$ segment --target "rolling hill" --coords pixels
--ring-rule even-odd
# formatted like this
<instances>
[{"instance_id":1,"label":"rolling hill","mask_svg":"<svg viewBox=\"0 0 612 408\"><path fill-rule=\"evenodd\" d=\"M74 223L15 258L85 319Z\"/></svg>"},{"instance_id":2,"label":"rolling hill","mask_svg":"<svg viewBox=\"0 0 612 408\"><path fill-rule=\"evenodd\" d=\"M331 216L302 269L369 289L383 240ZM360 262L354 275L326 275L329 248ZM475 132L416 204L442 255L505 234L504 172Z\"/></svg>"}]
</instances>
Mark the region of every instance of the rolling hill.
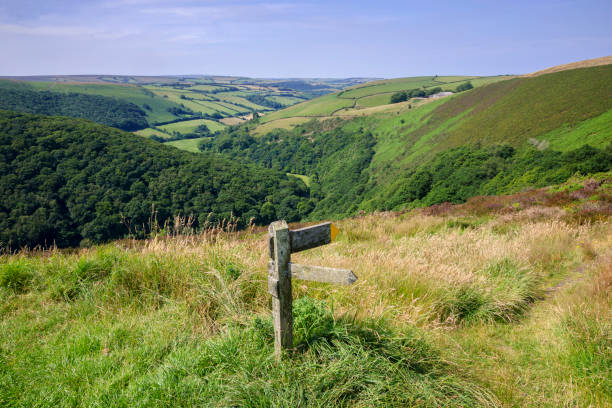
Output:
<instances>
[{"instance_id":1,"label":"rolling hill","mask_svg":"<svg viewBox=\"0 0 612 408\"><path fill-rule=\"evenodd\" d=\"M264 116L261 122L230 131L202 144L202 149L229 155L235 159L248 159L277 170L309 176L312 181L311 217L347 216L361 210L397 209L408 206L437 204L446 201L461 202L474 195L507 193L530 187L563 182L576 172L585 173L609 170L612 165L609 146L612 139L612 64L562 71L534 77L495 81L449 97L424 101L419 105L409 101L381 106L382 110L349 119L336 115L296 122L291 130L267 128L266 118L272 115L287 116L286 120L298 119L306 106L315 114L341 100L337 95L370 96L377 84L366 85L329 95ZM391 91L400 88L392 81L381 85ZM424 86L432 86L430 82L410 82ZM417 81L430 81L432 78L421 78Z\"/></svg>"},{"instance_id":2,"label":"rolling hill","mask_svg":"<svg viewBox=\"0 0 612 408\"><path fill-rule=\"evenodd\" d=\"M62 247L105 241L131 235L143 237L153 231L163 230L167 233L178 228L199 228L220 223L231 223L240 228L252 222L263 223L279 217L297 220L300 216L296 209L307 200L309 193L303 182L281 173L249 165L239 164L218 156L187 153L138 136L83 120L0 111L0 241L3 248L14 248L55 245ZM174 224L181 218L186 224Z\"/></svg>"},{"instance_id":3,"label":"rolling hill","mask_svg":"<svg viewBox=\"0 0 612 408\"><path fill-rule=\"evenodd\" d=\"M291 119L301 118L305 119L314 118L325 119L334 116L347 118L369 114L386 110L393 110L394 106L389 106L391 96L396 92L417 89L427 90L437 88L443 91L455 91L459 85L469 82L475 87L511 78L511 76L479 77L475 76L432 76L430 77L412 77L374 81L349 87L341 91L295 105L291 107L264 115L260 121L267 131L273 128L290 128L298 122ZM411 101L419 104L420 99ZM379 106L383 109L370 109ZM264 133L259 129L257 133Z\"/></svg>"},{"instance_id":4,"label":"rolling hill","mask_svg":"<svg viewBox=\"0 0 612 408\"><path fill-rule=\"evenodd\" d=\"M604 65L612 64L612 56L607 56L603 57L595 58L592 59L579 61L571 63L559 65L551 67L525 75L523 76L530 77L537 76L560 71L581 68Z\"/></svg>"},{"instance_id":5,"label":"rolling hill","mask_svg":"<svg viewBox=\"0 0 612 408\"><path fill-rule=\"evenodd\" d=\"M61 115L83 118L130 131L140 130L137 134L163 142L170 140L199 138L203 135L193 133L193 129L202 124L202 119L208 120L207 126L211 132L247 121L256 112L271 112L325 94L368 81L368 78L329 79L258 79L239 77L207 76L178 76L162 77L138 76L87 75L59 76L13 77L0 79L0 108L30 113ZM122 124L111 118L113 111L130 111L131 118ZM107 110L112 112L104 117ZM120 106L110 108L110 104Z\"/></svg>"}]
</instances>

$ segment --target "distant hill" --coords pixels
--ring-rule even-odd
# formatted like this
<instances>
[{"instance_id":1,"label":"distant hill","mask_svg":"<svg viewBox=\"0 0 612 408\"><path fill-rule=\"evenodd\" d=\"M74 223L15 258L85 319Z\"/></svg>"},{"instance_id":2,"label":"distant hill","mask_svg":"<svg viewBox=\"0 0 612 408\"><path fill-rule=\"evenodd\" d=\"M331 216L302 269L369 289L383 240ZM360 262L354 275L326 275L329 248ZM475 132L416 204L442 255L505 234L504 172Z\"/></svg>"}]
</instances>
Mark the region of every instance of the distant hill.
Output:
<instances>
[{"instance_id":1,"label":"distant hill","mask_svg":"<svg viewBox=\"0 0 612 408\"><path fill-rule=\"evenodd\" d=\"M302 181L271 170L237 163L218 156L187 153L132 134L79 119L34 115L0 111L0 246L12 248L40 245L77 246L81 243L99 242L122 237L129 233L144 237L158 226L168 232L175 216L193 217L192 227L199 228L236 217L237 226L245 226L250 222L267 223L276 218L296 220L302 216L297 210L308 197L307 188Z\"/></svg>"},{"instance_id":2,"label":"distant hill","mask_svg":"<svg viewBox=\"0 0 612 408\"><path fill-rule=\"evenodd\" d=\"M603 57L586 60L565 64L555 66L531 73L523 76L531 77L567 70L590 67L594 66L607 65L612 64L612 55Z\"/></svg>"},{"instance_id":3,"label":"distant hill","mask_svg":"<svg viewBox=\"0 0 612 408\"><path fill-rule=\"evenodd\" d=\"M322 78L262 79L241 77L196 75L176 76L67 75L49 76L0 77L0 89L9 89L17 95L0 95L0 108L32 113L62 115L85 118L126 130L135 131L141 136L163 142L201 138L206 135L193 131L205 121L211 131L230 125L243 123L256 112L261 113L274 111L322 95L367 82L368 78ZM117 110L125 111L128 106L140 116L144 116L144 120L133 118L120 123L110 116L117 116ZM116 101L88 98L84 95L112 98ZM51 92L43 95L34 95L28 92ZM108 106L121 104L122 108ZM97 104L105 108L96 110ZM104 115L106 109L110 114Z\"/></svg>"},{"instance_id":4,"label":"distant hill","mask_svg":"<svg viewBox=\"0 0 612 408\"><path fill-rule=\"evenodd\" d=\"M396 209L408 206L437 204L445 201L461 202L474 195L508 193L527 188L564 182L576 172L583 174L611 170L612 163L612 64L562 71L530 78L516 78L493 82L446 98L428 100L419 104L409 101L382 106L368 115L349 117L337 115L305 118L288 129L267 128L266 117L281 115L308 106L312 114L316 107L330 106L344 94L358 98L373 96L367 85L328 95L265 116L256 124L234 129L202 144L202 149L227 154L236 159L250 159L265 166L310 177L313 209L311 217L346 216L364 210ZM370 84L390 92L401 87L418 85L415 79L410 85L404 80ZM422 78L421 87L431 86L431 78Z\"/></svg>"},{"instance_id":5,"label":"distant hill","mask_svg":"<svg viewBox=\"0 0 612 408\"><path fill-rule=\"evenodd\" d=\"M89 119L95 122L128 131L133 131L143 129L149 126L146 117L146 113L136 105L132 103L105 96L73 93L62 93L47 91L38 92L18 87L10 88L0 86L0 109L29 113Z\"/></svg>"},{"instance_id":6,"label":"distant hill","mask_svg":"<svg viewBox=\"0 0 612 408\"><path fill-rule=\"evenodd\" d=\"M275 128L289 128L313 118L325 119L333 117L349 118L377 113L383 111L392 111L397 107L390 103L392 95L398 92L416 90L422 90L426 93L434 93L440 91L446 91L457 92L457 88L468 83L473 87L479 87L491 83L511 78L511 76L480 77L476 76L424 76L392 79L373 81L348 87L338 92L309 100L265 115L260 120L262 128L256 132L260 133ZM423 98L417 98L410 101L415 104L423 103Z\"/></svg>"}]
</instances>

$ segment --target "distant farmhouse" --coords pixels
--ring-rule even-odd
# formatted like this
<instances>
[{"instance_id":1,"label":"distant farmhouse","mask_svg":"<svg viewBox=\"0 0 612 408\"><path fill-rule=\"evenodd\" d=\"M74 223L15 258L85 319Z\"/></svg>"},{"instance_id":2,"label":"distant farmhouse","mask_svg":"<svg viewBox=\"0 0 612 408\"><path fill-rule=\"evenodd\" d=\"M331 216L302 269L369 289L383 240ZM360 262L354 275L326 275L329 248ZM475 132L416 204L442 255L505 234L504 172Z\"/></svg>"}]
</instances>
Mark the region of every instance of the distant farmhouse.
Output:
<instances>
[{"instance_id":1,"label":"distant farmhouse","mask_svg":"<svg viewBox=\"0 0 612 408\"><path fill-rule=\"evenodd\" d=\"M445 92L440 92L430 95L429 98L436 99L448 96L453 95L453 92L447 91Z\"/></svg>"}]
</instances>

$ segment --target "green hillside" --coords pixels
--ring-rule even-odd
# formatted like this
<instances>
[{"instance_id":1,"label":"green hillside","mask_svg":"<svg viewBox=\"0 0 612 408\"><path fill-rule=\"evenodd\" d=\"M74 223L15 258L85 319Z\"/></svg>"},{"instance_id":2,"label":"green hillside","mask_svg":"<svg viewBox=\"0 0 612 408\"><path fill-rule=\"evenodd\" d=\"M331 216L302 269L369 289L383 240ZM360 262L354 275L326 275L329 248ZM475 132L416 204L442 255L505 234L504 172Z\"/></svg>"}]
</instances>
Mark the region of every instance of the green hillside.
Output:
<instances>
[{"instance_id":1,"label":"green hillside","mask_svg":"<svg viewBox=\"0 0 612 408\"><path fill-rule=\"evenodd\" d=\"M612 65L557 72L532 78L518 78L495 82L442 99L430 100L420 105L407 102L396 104L393 111L384 111L350 119L312 120L296 124L291 130L277 129L258 134L258 128L265 126L256 124L230 129L214 138L203 140L202 150L226 154L235 159L246 159L282 171L311 177L310 217L346 216L362 209L367 211L451 202L461 202L474 195L509 193L530 187L536 187L563 182L577 172L585 174L612 169L610 118L612 107ZM274 113L279 114L307 107L313 108L339 100L335 93ZM371 86L365 85L354 89L362 93Z\"/></svg>"},{"instance_id":2,"label":"green hillside","mask_svg":"<svg viewBox=\"0 0 612 408\"><path fill-rule=\"evenodd\" d=\"M153 124L175 120L178 117L170 111L179 109L180 105L164 98L156 97L153 93L138 85L117 85L95 84L72 84L41 82L27 82L28 85L37 90L46 90L55 92L72 93L95 95L100 95L114 98L133 103L146 112L148 123Z\"/></svg>"},{"instance_id":3,"label":"green hillside","mask_svg":"<svg viewBox=\"0 0 612 408\"><path fill-rule=\"evenodd\" d=\"M511 78L510 76L480 77L470 76L431 76L427 77L412 77L375 81L350 87L339 92L310 100L266 115L261 119L261 123L271 123L294 117L315 117L324 118L335 115L340 116L354 115L358 112L349 109L354 108L358 110L390 104L392 95L396 92L417 89L430 90L439 88L443 91L455 91L459 85L469 82L475 87L477 87Z\"/></svg>"},{"instance_id":4,"label":"green hillside","mask_svg":"<svg viewBox=\"0 0 612 408\"><path fill-rule=\"evenodd\" d=\"M4 88L0 86L0 109L29 113L60 116L65 116L88 119L102 124L128 131L132 131L148 127L145 111L132 103L105 96L70 93L62 93L46 91L38 92L21 87Z\"/></svg>"},{"instance_id":5,"label":"green hillside","mask_svg":"<svg viewBox=\"0 0 612 408\"><path fill-rule=\"evenodd\" d=\"M142 237L157 229L167 232L182 226L174 224L177 217L183 217L189 228L198 228L232 220L240 228L252 222L265 223L277 218L299 219L296 207L308 200L308 191L301 181L282 173L235 162L216 156L187 153L122 131L77 119L41 116L0 111L0 247L14 248L57 245L63 247L120 238L129 234Z\"/></svg>"},{"instance_id":6,"label":"green hillside","mask_svg":"<svg viewBox=\"0 0 612 408\"><path fill-rule=\"evenodd\" d=\"M70 95L79 94L102 96L115 99L122 103L132 103L143 111L150 128L145 129L138 134L147 137L154 137L159 141L166 139L189 138L192 132L189 127L177 126L169 131L161 127L177 122L188 120L207 119L219 123L208 127L213 131L224 125L222 121L234 124L244 123L255 112L271 112L322 95L337 91L345 87L367 82L366 78L340 79L304 79L278 80L235 77L191 76L159 77L121 76L99 76L91 75L64 76L16 77L12 80L0 80L0 88L25 91L52 91L57 99L62 94ZM29 105L23 112L45 113L45 110ZM75 115L92 119L104 124L110 124L89 116ZM10 109L16 108L13 103L4 107ZM129 130L141 129L146 126L139 126ZM169 134L170 137L159 136L163 133ZM29 98L32 103L34 98Z\"/></svg>"}]
</instances>

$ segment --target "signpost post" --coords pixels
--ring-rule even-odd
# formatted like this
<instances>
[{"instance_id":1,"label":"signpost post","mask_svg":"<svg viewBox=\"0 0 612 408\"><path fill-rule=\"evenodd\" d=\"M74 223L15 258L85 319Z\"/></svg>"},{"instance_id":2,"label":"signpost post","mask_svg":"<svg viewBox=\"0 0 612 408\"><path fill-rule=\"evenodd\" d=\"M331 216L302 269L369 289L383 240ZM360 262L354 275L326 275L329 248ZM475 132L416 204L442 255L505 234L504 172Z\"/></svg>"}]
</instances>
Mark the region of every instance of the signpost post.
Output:
<instances>
[{"instance_id":1,"label":"signpost post","mask_svg":"<svg viewBox=\"0 0 612 408\"><path fill-rule=\"evenodd\" d=\"M325 267L311 266L290 263L290 254L331 243L339 231L331 222L295 230L289 230L287 223L283 221L276 221L269 226L269 242L270 258L268 268L268 291L272 297L272 306L275 346L275 355L278 360L282 356L282 350L293 349L292 324L292 278L345 285L350 285L358 279L350 270Z\"/></svg>"}]
</instances>

